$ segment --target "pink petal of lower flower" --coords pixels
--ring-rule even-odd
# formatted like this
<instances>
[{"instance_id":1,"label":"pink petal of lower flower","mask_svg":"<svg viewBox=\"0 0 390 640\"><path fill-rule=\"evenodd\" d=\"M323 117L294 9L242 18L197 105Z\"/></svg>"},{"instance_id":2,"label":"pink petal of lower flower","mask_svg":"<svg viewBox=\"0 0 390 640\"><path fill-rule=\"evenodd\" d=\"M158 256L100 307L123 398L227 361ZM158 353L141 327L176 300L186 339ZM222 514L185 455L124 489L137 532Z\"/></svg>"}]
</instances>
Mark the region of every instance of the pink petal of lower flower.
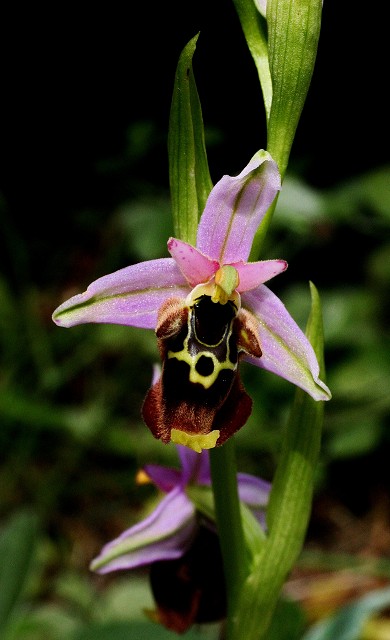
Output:
<instances>
[{"instance_id":1,"label":"pink petal of lower flower","mask_svg":"<svg viewBox=\"0 0 390 640\"><path fill-rule=\"evenodd\" d=\"M181 464L183 481L184 484L192 483L194 484L201 485L210 484L211 480L209 458L209 452L206 450L202 450L202 453L198 453L185 446L177 445L177 448Z\"/></svg>"},{"instance_id":2,"label":"pink petal of lower flower","mask_svg":"<svg viewBox=\"0 0 390 640\"><path fill-rule=\"evenodd\" d=\"M145 472L152 482L163 492L168 493L178 486L182 486L182 474L180 470L160 465L152 464L148 464L143 467Z\"/></svg>"},{"instance_id":3,"label":"pink petal of lower flower","mask_svg":"<svg viewBox=\"0 0 390 640\"><path fill-rule=\"evenodd\" d=\"M179 268L191 286L193 287L201 283L208 282L217 270L219 268L219 264L216 260L212 260L191 245L183 241L171 237L168 242L168 250L176 262Z\"/></svg>"},{"instance_id":4,"label":"pink petal of lower flower","mask_svg":"<svg viewBox=\"0 0 390 640\"><path fill-rule=\"evenodd\" d=\"M91 569L102 574L121 569L130 569L161 560L165 560L177 558L184 554L191 542L196 526L195 509L191 501L181 489L177 488L166 496L146 519L138 523L124 532L120 536L103 547L102 552L91 562Z\"/></svg>"},{"instance_id":5,"label":"pink petal of lower flower","mask_svg":"<svg viewBox=\"0 0 390 640\"><path fill-rule=\"evenodd\" d=\"M239 499L247 505L263 529L266 530L266 507L268 503L269 495L271 488L271 484L261 479L246 473L237 473Z\"/></svg>"},{"instance_id":6,"label":"pink petal of lower flower","mask_svg":"<svg viewBox=\"0 0 390 640\"><path fill-rule=\"evenodd\" d=\"M242 298L243 306L250 310L256 317L259 323L259 334L262 353L261 358L245 357L245 360L274 373L291 382L304 390L316 400L328 400L331 396L329 389L319 378L319 365L313 349L305 334L300 329L278 297L274 294L263 284L258 289L243 294Z\"/></svg>"},{"instance_id":7,"label":"pink petal of lower flower","mask_svg":"<svg viewBox=\"0 0 390 640\"><path fill-rule=\"evenodd\" d=\"M233 263L232 266L235 267L239 275L239 284L236 290L240 293L257 288L257 287L270 279L286 270L288 265L286 261L277 259L273 260L268 260L250 263Z\"/></svg>"},{"instance_id":8,"label":"pink petal of lower flower","mask_svg":"<svg viewBox=\"0 0 390 640\"><path fill-rule=\"evenodd\" d=\"M202 215L198 229L197 246L200 251L223 264L229 264L239 260L247 260L250 252L255 233L268 209L281 187L280 177L276 163L272 159L268 152L261 150L255 154L245 169L237 176L233 177L225 175L213 188L207 200L205 209Z\"/></svg>"},{"instance_id":9,"label":"pink petal of lower flower","mask_svg":"<svg viewBox=\"0 0 390 640\"><path fill-rule=\"evenodd\" d=\"M237 474L239 498L250 507L256 509L265 508L268 502L270 490L272 485L268 482L252 475L241 472Z\"/></svg>"},{"instance_id":10,"label":"pink petal of lower flower","mask_svg":"<svg viewBox=\"0 0 390 640\"><path fill-rule=\"evenodd\" d=\"M139 263L122 269L102 277L90 284L86 291L71 298L59 306L53 314L53 321L60 326L68 327L84 323L109 323L148 328L155 328L157 320L157 312L164 301L170 297L186 297L189 291L188 284L172 258L164 258Z\"/></svg>"}]
</instances>

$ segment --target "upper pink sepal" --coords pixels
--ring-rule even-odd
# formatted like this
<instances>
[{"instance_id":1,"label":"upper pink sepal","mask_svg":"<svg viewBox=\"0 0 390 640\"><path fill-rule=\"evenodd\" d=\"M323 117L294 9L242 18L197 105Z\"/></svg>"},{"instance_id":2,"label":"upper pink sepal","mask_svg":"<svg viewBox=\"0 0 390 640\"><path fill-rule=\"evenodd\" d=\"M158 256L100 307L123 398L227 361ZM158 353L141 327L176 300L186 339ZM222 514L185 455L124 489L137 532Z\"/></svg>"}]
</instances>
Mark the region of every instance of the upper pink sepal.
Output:
<instances>
[{"instance_id":1,"label":"upper pink sepal","mask_svg":"<svg viewBox=\"0 0 390 640\"><path fill-rule=\"evenodd\" d=\"M261 150L253 156L249 163L239 175L234 177L226 175L214 186L208 198L198 227L197 246L202 253L224 264L247 260L250 252L254 236L265 214L281 187L280 175L276 164L268 152Z\"/></svg>"}]
</instances>

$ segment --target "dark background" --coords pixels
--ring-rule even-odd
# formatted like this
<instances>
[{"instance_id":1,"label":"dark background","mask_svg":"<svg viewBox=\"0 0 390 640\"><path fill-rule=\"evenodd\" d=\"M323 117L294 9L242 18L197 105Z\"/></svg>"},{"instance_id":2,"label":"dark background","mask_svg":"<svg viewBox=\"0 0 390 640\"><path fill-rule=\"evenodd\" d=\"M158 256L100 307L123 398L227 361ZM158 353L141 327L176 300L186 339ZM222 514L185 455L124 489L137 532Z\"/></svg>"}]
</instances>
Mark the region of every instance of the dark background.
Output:
<instances>
[{"instance_id":1,"label":"dark background","mask_svg":"<svg viewBox=\"0 0 390 640\"><path fill-rule=\"evenodd\" d=\"M168 189L166 140L170 105L176 64L181 51L190 38L200 31L194 65L206 128L219 131L219 143L209 148L210 167L214 183L224 173L238 172L256 150L266 145L264 114L256 70L249 53L232 2L202 0L195 3L142 3L88 8L65 4L47 9L42 6L6 8L2 10L2 105L0 158L1 162L0 185L9 214L19 233L30 241L35 235L51 243L65 241L72 232L72 215L85 206L99 208L108 215L112 206L137 179L146 180ZM312 185L327 187L388 161L385 125L387 120L385 44L381 36L384 26L383 17L363 12L356 3L327 0L324 7L322 32L314 76L291 155L290 170L295 166ZM120 180L117 172L102 171L102 162L124 156L127 143L126 133L131 123L140 121L153 122L149 152L131 167L125 166Z\"/></svg>"}]
</instances>

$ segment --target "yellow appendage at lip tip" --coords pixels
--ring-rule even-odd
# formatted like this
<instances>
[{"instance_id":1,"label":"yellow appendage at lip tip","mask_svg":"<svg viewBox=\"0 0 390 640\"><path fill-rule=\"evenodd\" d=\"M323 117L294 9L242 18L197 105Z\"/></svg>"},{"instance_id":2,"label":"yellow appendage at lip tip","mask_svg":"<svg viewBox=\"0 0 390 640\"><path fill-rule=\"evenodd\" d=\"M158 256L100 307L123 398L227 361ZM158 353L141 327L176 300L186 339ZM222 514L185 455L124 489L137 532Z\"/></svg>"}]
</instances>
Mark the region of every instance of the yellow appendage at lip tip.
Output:
<instances>
[{"instance_id":1,"label":"yellow appendage at lip tip","mask_svg":"<svg viewBox=\"0 0 390 640\"><path fill-rule=\"evenodd\" d=\"M214 430L207 434L189 434L178 429L171 429L171 441L175 444L183 445L193 450L198 453L201 453L203 449L209 449L214 448L220 435L220 430Z\"/></svg>"}]
</instances>

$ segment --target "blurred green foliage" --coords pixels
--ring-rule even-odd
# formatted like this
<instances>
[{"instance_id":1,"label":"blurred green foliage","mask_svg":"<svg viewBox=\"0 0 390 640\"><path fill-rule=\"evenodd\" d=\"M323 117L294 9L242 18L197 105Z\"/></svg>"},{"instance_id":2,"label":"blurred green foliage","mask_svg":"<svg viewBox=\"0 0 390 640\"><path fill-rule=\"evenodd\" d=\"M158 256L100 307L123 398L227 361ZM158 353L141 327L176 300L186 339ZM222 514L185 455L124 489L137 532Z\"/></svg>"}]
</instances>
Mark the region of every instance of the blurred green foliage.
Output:
<instances>
[{"instance_id":1,"label":"blurred green foliage","mask_svg":"<svg viewBox=\"0 0 390 640\"><path fill-rule=\"evenodd\" d=\"M135 471L147 461L176 464L176 450L155 440L141 421L140 408L159 354L153 332L118 326L91 325L65 330L54 326L50 316L55 307L99 276L137 261L167 255L166 240L172 232L168 192L147 183L132 185L131 196L125 188L128 172L138 156L149 153L149 130L143 122L132 126L133 141L123 158L100 163L99 172L118 176L117 202L107 210L77 209L69 216L70 233L40 255L41 239L19 236L3 201L0 220L8 261L0 278L0 513L2 558L15 554L15 544L24 554L17 553L21 566L14 573L8 600L0 603L5 640L81 640L111 638L165 638L173 635L147 622L141 610L152 607L145 571L129 579L124 574L103 578L89 574L88 564L103 544L141 517L151 506L157 495L149 486L136 487ZM310 187L297 173L286 177L262 258L284 257L290 263L288 272L269 284L304 328L310 305L309 280L313 281L321 295L324 315L327 379L334 398L325 406L325 426L317 482L317 494L334 492L352 508L362 511L370 494L379 487L389 493L386 450L389 446L390 380L389 292L390 288L390 167L381 167L323 192ZM242 364L242 378L255 403L249 423L236 437L239 470L272 478L294 389L286 382L266 372ZM301 610L295 619L298 639L305 626ZM206 628L201 638L216 638L215 628ZM8 567L3 561L0 583ZM15 543L8 551L10 536Z\"/></svg>"}]
</instances>

